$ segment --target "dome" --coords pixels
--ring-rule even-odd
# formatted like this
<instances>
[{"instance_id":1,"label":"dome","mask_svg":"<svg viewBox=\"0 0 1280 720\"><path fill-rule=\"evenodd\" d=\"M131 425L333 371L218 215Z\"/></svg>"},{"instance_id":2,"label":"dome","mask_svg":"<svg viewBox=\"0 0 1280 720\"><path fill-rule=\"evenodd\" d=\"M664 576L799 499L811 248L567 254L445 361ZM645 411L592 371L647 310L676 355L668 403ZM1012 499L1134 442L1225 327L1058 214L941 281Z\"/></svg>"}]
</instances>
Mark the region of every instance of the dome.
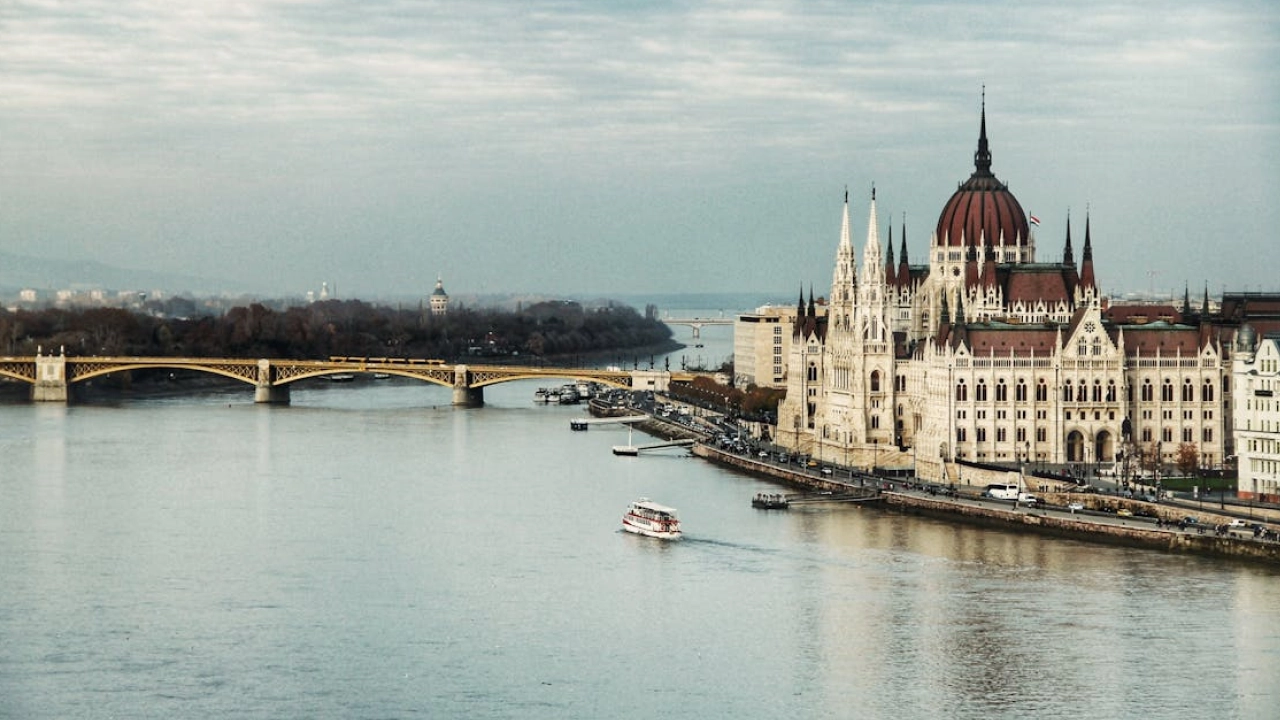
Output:
<instances>
[{"instance_id":1,"label":"dome","mask_svg":"<svg viewBox=\"0 0 1280 720\"><path fill-rule=\"evenodd\" d=\"M982 115L980 136L975 159L975 172L957 190L944 207L937 223L935 243L940 246L958 246L979 244L984 236L991 245L1024 246L1029 244L1029 228L1027 217L1018 201L1005 185L998 180L991 171L991 160L986 133L984 108Z\"/></svg>"}]
</instances>

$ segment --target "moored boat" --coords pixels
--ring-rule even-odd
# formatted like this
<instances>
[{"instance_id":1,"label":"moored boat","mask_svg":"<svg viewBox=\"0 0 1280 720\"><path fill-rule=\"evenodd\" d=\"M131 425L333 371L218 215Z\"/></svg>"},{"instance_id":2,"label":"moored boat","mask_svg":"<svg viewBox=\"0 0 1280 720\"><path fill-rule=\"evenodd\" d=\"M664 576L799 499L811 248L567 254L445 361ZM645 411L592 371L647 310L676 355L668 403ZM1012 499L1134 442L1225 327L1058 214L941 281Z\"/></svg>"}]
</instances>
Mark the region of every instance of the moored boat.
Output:
<instances>
[{"instance_id":1,"label":"moored boat","mask_svg":"<svg viewBox=\"0 0 1280 720\"><path fill-rule=\"evenodd\" d=\"M752 507L760 509L787 509L789 506L789 502L786 496L781 494L757 493L752 500Z\"/></svg>"},{"instance_id":2,"label":"moored boat","mask_svg":"<svg viewBox=\"0 0 1280 720\"><path fill-rule=\"evenodd\" d=\"M679 539L682 534L677 510L651 501L646 498L642 498L629 505L622 519L623 529L628 532L663 539Z\"/></svg>"},{"instance_id":3,"label":"moored boat","mask_svg":"<svg viewBox=\"0 0 1280 720\"><path fill-rule=\"evenodd\" d=\"M355 380L355 375L350 373L338 373L325 376L330 382L351 382Z\"/></svg>"}]
</instances>

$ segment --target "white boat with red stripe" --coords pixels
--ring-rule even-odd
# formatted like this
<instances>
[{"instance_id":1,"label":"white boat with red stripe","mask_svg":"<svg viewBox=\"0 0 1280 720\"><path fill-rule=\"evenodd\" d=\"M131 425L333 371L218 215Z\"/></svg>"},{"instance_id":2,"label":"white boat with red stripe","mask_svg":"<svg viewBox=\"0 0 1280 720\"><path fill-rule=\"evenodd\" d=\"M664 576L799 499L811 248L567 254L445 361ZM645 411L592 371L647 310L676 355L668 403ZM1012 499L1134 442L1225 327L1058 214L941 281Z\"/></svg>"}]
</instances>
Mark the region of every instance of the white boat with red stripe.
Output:
<instances>
[{"instance_id":1,"label":"white boat with red stripe","mask_svg":"<svg viewBox=\"0 0 1280 720\"><path fill-rule=\"evenodd\" d=\"M682 534L677 510L651 501L644 497L631 503L622 518L623 529L628 532L663 539L679 539Z\"/></svg>"}]
</instances>

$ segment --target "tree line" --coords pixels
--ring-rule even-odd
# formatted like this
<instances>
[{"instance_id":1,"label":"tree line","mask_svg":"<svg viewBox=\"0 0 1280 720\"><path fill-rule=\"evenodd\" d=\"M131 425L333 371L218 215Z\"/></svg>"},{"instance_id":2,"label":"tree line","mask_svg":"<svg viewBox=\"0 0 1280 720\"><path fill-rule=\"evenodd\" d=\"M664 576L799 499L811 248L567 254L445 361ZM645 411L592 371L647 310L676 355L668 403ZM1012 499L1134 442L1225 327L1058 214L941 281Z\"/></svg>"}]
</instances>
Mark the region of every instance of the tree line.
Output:
<instances>
[{"instance_id":1,"label":"tree line","mask_svg":"<svg viewBox=\"0 0 1280 720\"><path fill-rule=\"evenodd\" d=\"M589 308L572 301L541 302L514 310L455 308L437 317L424 308L407 309L386 307L355 300L328 300L276 310L259 303L236 307L221 315L172 317L117 308L0 310L0 339L10 356L61 353L72 355L321 359L333 356L437 358L447 360L478 356L537 360L563 356L652 347L671 343L671 330L647 310L644 316L624 303Z\"/></svg>"}]
</instances>

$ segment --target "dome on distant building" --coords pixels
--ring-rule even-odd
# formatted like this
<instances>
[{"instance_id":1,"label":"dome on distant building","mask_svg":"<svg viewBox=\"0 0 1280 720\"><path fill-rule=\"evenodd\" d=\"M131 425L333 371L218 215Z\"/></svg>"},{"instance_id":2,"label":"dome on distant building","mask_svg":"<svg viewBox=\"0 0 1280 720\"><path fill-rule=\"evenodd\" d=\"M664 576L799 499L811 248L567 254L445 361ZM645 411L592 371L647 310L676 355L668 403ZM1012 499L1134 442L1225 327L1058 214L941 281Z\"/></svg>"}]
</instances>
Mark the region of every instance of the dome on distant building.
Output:
<instances>
[{"instance_id":1,"label":"dome on distant building","mask_svg":"<svg viewBox=\"0 0 1280 720\"><path fill-rule=\"evenodd\" d=\"M430 308L433 315L446 315L448 308L449 297L443 288L442 278L438 277L435 287L429 298Z\"/></svg>"},{"instance_id":2,"label":"dome on distant building","mask_svg":"<svg viewBox=\"0 0 1280 720\"><path fill-rule=\"evenodd\" d=\"M935 243L939 246L960 247L987 243L993 246L1025 246L1029 244L1029 226L1027 217L1018 201L1004 183L1000 182L991 171L991 159L986 132L984 107L982 113L980 136L975 158L975 172L955 192L942 210L937 226Z\"/></svg>"}]
</instances>

